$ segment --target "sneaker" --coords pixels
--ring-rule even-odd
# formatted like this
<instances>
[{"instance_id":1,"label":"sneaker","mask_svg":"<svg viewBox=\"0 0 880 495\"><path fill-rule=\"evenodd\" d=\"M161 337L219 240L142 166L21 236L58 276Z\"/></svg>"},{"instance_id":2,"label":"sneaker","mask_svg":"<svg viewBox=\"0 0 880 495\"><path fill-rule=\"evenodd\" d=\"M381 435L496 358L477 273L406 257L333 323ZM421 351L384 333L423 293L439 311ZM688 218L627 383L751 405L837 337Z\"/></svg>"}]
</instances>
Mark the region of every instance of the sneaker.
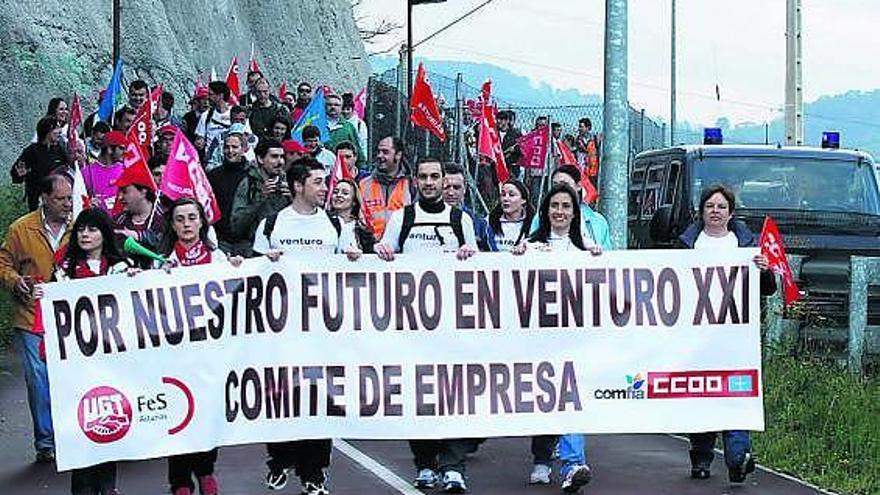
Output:
<instances>
[{"instance_id":1,"label":"sneaker","mask_svg":"<svg viewBox=\"0 0 880 495\"><path fill-rule=\"evenodd\" d=\"M265 482L267 487L271 490L279 490L283 489L286 485L288 481L288 469L274 470L271 468L267 474Z\"/></svg>"},{"instance_id":2,"label":"sneaker","mask_svg":"<svg viewBox=\"0 0 880 495\"><path fill-rule=\"evenodd\" d=\"M575 493L579 492L581 488L590 482L592 476L591 469L586 465L579 465L573 467L568 473L562 483L561 488L564 493Z\"/></svg>"},{"instance_id":3,"label":"sneaker","mask_svg":"<svg viewBox=\"0 0 880 495\"><path fill-rule=\"evenodd\" d=\"M455 471L445 471L443 478L443 491L446 493L465 493L467 490L462 474Z\"/></svg>"},{"instance_id":4,"label":"sneaker","mask_svg":"<svg viewBox=\"0 0 880 495\"><path fill-rule=\"evenodd\" d=\"M38 450L35 456L35 463L49 463L54 462L56 458L55 455L55 451L52 449L42 449Z\"/></svg>"},{"instance_id":5,"label":"sneaker","mask_svg":"<svg viewBox=\"0 0 880 495\"><path fill-rule=\"evenodd\" d=\"M748 475L749 474L755 471L755 460L750 452L746 452L741 460L733 468L729 468L729 481L732 483L743 483Z\"/></svg>"},{"instance_id":6,"label":"sneaker","mask_svg":"<svg viewBox=\"0 0 880 495\"><path fill-rule=\"evenodd\" d=\"M193 495L191 489L187 487L180 487L174 491L174 495Z\"/></svg>"},{"instance_id":7,"label":"sneaker","mask_svg":"<svg viewBox=\"0 0 880 495\"><path fill-rule=\"evenodd\" d=\"M436 473L431 469L426 468L419 471L417 476L413 483L414 487L421 489L430 489L435 487L438 481L438 477Z\"/></svg>"},{"instance_id":8,"label":"sneaker","mask_svg":"<svg viewBox=\"0 0 880 495\"><path fill-rule=\"evenodd\" d=\"M691 478L696 479L707 479L711 476L710 469L711 463L707 462L700 462L692 465L690 474Z\"/></svg>"},{"instance_id":9,"label":"sneaker","mask_svg":"<svg viewBox=\"0 0 880 495\"><path fill-rule=\"evenodd\" d=\"M302 488L302 495L329 495L330 491L325 487L323 483L319 482L304 482Z\"/></svg>"},{"instance_id":10,"label":"sneaker","mask_svg":"<svg viewBox=\"0 0 880 495\"><path fill-rule=\"evenodd\" d=\"M551 467L545 464L535 464L530 474L529 479L529 483L534 485L536 484L543 485L547 485L551 483L550 475L551 473Z\"/></svg>"},{"instance_id":11,"label":"sneaker","mask_svg":"<svg viewBox=\"0 0 880 495\"><path fill-rule=\"evenodd\" d=\"M218 495L219 491L219 485L216 478L212 475L206 475L198 478L199 490L200 495Z\"/></svg>"}]
</instances>

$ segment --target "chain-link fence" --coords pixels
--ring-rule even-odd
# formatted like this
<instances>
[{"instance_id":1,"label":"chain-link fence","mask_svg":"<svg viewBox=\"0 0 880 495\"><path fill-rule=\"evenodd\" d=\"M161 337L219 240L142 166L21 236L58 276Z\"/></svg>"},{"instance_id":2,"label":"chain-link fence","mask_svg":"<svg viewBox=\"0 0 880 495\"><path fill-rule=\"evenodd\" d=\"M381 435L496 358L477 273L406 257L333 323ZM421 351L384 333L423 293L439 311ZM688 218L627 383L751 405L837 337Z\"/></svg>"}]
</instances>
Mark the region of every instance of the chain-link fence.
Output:
<instances>
[{"instance_id":1,"label":"chain-link fence","mask_svg":"<svg viewBox=\"0 0 880 495\"><path fill-rule=\"evenodd\" d=\"M446 127L447 137L446 142L441 142L426 131L409 125L409 113L405 91L406 85L405 74L393 68L373 76L369 80L366 118L370 134L370 154L374 150L378 140L388 136L400 136L406 146L408 159L412 162L428 155L446 161L463 163L474 124L469 108L479 97L480 89L464 83L460 75L455 78L428 72L428 79L437 98ZM511 110L515 116L514 125L526 132L533 128L537 117L547 117L551 123L561 124L563 135L577 133L578 123L581 118L591 119L593 132L602 133L603 111L602 104L557 106L526 106L518 105L500 98L495 98L499 110ZM666 126L647 117L644 111L630 107L629 130L631 157L644 150L664 147Z\"/></svg>"}]
</instances>

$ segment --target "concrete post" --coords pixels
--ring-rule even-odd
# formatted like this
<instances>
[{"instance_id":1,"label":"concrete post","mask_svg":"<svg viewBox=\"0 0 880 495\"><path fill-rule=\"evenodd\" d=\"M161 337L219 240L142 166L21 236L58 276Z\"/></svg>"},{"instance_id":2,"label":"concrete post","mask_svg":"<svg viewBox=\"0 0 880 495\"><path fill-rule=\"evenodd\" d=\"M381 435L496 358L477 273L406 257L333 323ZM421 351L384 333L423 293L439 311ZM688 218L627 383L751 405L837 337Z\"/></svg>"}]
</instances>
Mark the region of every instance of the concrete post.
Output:
<instances>
[{"instance_id":1,"label":"concrete post","mask_svg":"<svg viewBox=\"0 0 880 495\"><path fill-rule=\"evenodd\" d=\"M600 193L601 210L610 224L612 245L614 249L625 249L627 240L627 196L628 180L627 169L629 128L627 50L627 0L606 0L604 76L604 130L603 157Z\"/></svg>"}]
</instances>

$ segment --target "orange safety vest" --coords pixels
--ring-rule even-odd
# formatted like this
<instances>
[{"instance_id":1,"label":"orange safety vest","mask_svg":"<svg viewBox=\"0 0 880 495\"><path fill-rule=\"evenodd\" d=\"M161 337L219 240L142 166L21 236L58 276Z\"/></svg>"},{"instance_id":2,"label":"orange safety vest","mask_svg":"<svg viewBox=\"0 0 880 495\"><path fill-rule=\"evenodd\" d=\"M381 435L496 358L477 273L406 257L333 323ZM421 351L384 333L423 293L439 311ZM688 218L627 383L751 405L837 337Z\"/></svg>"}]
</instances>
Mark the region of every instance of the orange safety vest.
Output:
<instances>
[{"instance_id":1,"label":"orange safety vest","mask_svg":"<svg viewBox=\"0 0 880 495\"><path fill-rule=\"evenodd\" d=\"M412 199L410 193L409 180L405 177L400 178L395 185L389 198L385 198L382 185L372 176L368 176L361 181L359 185L365 212L366 220L371 226L376 239L380 241L392 213L412 203Z\"/></svg>"}]
</instances>

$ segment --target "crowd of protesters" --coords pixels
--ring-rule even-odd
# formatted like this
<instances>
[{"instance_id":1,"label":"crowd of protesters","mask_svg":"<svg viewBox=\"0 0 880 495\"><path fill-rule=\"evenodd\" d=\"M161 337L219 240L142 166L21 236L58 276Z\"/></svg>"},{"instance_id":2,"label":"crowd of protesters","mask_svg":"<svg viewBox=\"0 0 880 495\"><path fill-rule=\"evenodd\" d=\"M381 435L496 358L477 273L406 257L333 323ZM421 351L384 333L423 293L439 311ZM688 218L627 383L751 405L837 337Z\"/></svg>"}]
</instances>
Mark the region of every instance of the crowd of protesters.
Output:
<instances>
[{"instance_id":1,"label":"crowd of protesters","mask_svg":"<svg viewBox=\"0 0 880 495\"><path fill-rule=\"evenodd\" d=\"M611 248L609 223L584 200L582 174L598 141L587 118L581 120L576 136L562 136L560 127L552 127L553 139L567 141L584 165L559 165L545 178L542 171L520 169L514 113L500 112L497 130L513 176L499 185L492 174L484 174L479 188L498 197L486 218L466 206L465 197L474 192L468 164L444 163L429 157L410 164L400 137L381 135L374 150L367 150L367 125L355 114L352 94L326 93L327 130L305 125L300 140L291 139L291 132L315 93L306 81L279 99L259 72L249 72L246 92L235 102L227 84L218 80L196 90L185 113L177 115L174 94L164 91L153 114L155 129L147 174L125 167L126 135L140 106L148 103L151 88L141 79L129 83L128 100L107 123L90 114L73 142L67 139L68 102L54 97L36 125L36 135L10 169L13 182L22 184L29 212L10 225L0 253L0 278L14 296L13 314L14 336L25 372L37 462L53 462L55 452L40 324L36 324L34 307L42 292L39 284L126 272L135 278L140 270L212 263L240 264L244 258L265 256L272 260L314 249L355 259L370 253L392 263L398 253L448 253L464 260L481 251L508 252L518 256L530 250L583 252L585 256L598 256ZM326 471L330 464L331 440L282 441L267 445L267 488L284 489L291 469L300 479L304 495L327 494ZM414 486L425 490L437 486L450 493L466 492L465 456L479 447L481 439L410 440L416 471ZM190 197L169 202L158 189L178 129L194 144L222 215L212 226L201 203ZM549 484L555 459L561 460L560 481L562 491L576 493L591 479L584 434L535 436L532 441L533 467L527 479L531 484ZM216 494L220 489L214 473L216 450L168 458L168 484L173 495ZM721 188L700 203L710 209L705 232L690 232L686 246L700 248L732 231L740 246L752 239L727 224L734 200ZM107 463L73 471L72 494L116 494L116 464ZM731 480L741 481L754 467L746 431L724 435L732 444L728 462ZM695 443L693 477L708 477L713 434L706 434ZM92 203L75 218L71 175L77 163ZM163 265L122 249L128 238L170 260ZM327 181L338 160L347 170L346 179ZM536 128L548 123L539 119Z\"/></svg>"}]
</instances>

